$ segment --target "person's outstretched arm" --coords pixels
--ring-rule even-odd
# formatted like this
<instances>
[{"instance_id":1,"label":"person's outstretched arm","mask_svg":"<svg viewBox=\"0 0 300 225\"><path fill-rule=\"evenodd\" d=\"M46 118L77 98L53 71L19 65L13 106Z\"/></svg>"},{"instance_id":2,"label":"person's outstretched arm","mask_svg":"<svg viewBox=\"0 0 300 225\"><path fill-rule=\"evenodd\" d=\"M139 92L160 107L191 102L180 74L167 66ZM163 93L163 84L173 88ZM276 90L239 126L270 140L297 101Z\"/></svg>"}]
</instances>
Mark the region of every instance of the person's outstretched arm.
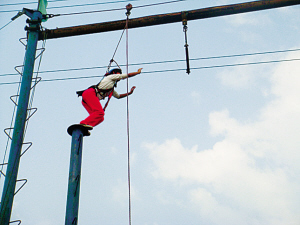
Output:
<instances>
[{"instance_id":1,"label":"person's outstretched arm","mask_svg":"<svg viewBox=\"0 0 300 225\"><path fill-rule=\"evenodd\" d=\"M133 86L130 91L130 92L122 94L120 94L118 99L120 99L132 94L134 90L134 89L137 87Z\"/></svg>"},{"instance_id":2,"label":"person's outstretched arm","mask_svg":"<svg viewBox=\"0 0 300 225\"><path fill-rule=\"evenodd\" d=\"M137 72L133 72L128 74L128 77L132 77L141 73L142 68L139 68Z\"/></svg>"}]
</instances>

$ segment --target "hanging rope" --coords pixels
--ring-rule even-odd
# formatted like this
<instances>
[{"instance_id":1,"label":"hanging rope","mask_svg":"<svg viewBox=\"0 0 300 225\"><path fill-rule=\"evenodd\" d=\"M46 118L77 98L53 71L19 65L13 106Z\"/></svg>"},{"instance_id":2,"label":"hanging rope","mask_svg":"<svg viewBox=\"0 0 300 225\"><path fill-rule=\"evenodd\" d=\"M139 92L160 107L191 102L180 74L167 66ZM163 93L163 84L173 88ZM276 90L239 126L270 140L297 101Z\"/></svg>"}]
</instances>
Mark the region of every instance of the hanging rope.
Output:
<instances>
[{"instance_id":1,"label":"hanging rope","mask_svg":"<svg viewBox=\"0 0 300 225\"><path fill-rule=\"evenodd\" d=\"M108 66L107 71L107 73L110 69L113 62L121 69L117 62L114 60L114 58L120 43L122 39L124 33L126 29L126 26L128 25L125 25L125 28L124 28L120 38L117 45L112 57ZM127 20L126 23L127 24Z\"/></svg>"},{"instance_id":2,"label":"hanging rope","mask_svg":"<svg viewBox=\"0 0 300 225\"><path fill-rule=\"evenodd\" d=\"M128 141L127 139L128 145L128 184L128 188L129 210L129 225L131 225L131 190L130 171L130 144L129 119L129 97L127 94L127 135ZM129 74L128 67L128 45L128 24L130 12L132 8L132 5L130 4L129 3L126 7L127 10L126 15L127 16L125 30L126 28L126 71L127 75ZM127 78L127 93L129 92L129 88L128 75Z\"/></svg>"},{"instance_id":3,"label":"hanging rope","mask_svg":"<svg viewBox=\"0 0 300 225\"><path fill-rule=\"evenodd\" d=\"M108 66L107 71L107 73L110 69L113 62L121 69L120 67L114 59L116 53L125 31L126 29L126 73L129 74L128 67L128 24L130 12L132 8L132 5L130 4L129 3L126 7L127 12L126 13L127 18L126 19L126 23L122 33L115 50ZM131 190L130 171L130 140L129 121L129 99L127 94L127 140L128 156L127 160L128 164L128 195L129 203L128 201L129 207L129 225L131 225ZM127 93L129 93L129 88L128 75L127 78Z\"/></svg>"}]
</instances>

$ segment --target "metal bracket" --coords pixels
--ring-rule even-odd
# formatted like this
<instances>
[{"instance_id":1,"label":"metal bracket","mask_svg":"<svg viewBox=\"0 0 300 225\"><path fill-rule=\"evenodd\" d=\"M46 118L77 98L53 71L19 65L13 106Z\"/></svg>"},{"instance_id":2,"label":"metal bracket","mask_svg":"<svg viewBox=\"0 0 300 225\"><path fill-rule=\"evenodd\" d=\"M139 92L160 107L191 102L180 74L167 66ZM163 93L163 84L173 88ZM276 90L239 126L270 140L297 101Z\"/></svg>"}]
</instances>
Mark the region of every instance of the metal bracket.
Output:
<instances>
[{"instance_id":1,"label":"metal bracket","mask_svg":"<svg viewBox=\"0 0 300 225\"><path fill-rule=\"evenodd\" d=\"M132 6L130 3L127 5L126 6L126 10L127 10L126 15L127 17L131 14L130 10L131 12Z\"/></svg>"},{"instance_id":2,"label":"metal bracket","mask_svg":"<svg viewBox=\"0 0 300 225\"><path fill-rule=\"evenodd\" d=\"M40 29L40 25L43 18L43 16L41 12L25 8L23 8L23 10L24 14L28 16L31 19L27 19L26 21L29 25L29 28L27 25L25 28L26 31L39 31Z\"/></svg>"},{"instance_id":3,"label":"metal bracket","mask_svg":"<svg viewBox=\"0 0 300 225\"><path fill-rule=\"evenodd\" d=\"M187 14L189 13L185 12L182 12L182 17L183 31L185 34L185 46L184 44L186 55L186 67L187 65L186 73L189 74L190 74L189 56L188 47L189 46L187 42L187 28L188 30L187 23Z\"/></svg>"}]
</instances>

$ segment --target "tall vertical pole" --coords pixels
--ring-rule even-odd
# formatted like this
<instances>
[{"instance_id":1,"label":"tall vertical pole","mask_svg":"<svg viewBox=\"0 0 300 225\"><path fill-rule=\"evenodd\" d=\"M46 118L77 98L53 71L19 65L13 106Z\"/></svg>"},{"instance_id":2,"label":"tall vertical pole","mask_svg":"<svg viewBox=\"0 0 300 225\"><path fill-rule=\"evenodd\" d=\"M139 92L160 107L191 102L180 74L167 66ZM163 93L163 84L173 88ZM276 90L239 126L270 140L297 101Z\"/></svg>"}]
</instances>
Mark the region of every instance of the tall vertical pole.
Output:
<instances>
[{"instance_id":1,"label":"tall vertical pole","mask_svg":"<svg viewBox=\"0 0 300 225\"><path fill-rule=\"evenodd\" d=\"M65 221L65 225L76 225L78 221L79 198L80 190L81 166L82 156L82 152L83 136L89 136L90 134L88 130L92 128L87 128L83 126L74 124L68 128L68 133L72 136L71 149L70 162L69 175L68 188L67 199L66 212Z\"/></svg>"},{"instance_id":2,"label":"tall vertical pole","mask_svg":"<svg viewBox=\"0 0 300 225\"><path fill-rule=\"evenodd\" d=\"M30 94L32 80L32 76L34 68L34 64L38 39L40 28L40 24L42 16L41 12L35 11L30 10L25 13L32 19L27 21L30 27L27 27L28 33L28 38L27 47L25 55L25 62L24 66L19 98L14 126L13 134L9 157L8 161L8 165L2 194L0 212L0 225L8 225L10 220L17 177L19 165L21 151L23 142L25 125L27 115L27 111Z\"/></svg>"}]
</instances>

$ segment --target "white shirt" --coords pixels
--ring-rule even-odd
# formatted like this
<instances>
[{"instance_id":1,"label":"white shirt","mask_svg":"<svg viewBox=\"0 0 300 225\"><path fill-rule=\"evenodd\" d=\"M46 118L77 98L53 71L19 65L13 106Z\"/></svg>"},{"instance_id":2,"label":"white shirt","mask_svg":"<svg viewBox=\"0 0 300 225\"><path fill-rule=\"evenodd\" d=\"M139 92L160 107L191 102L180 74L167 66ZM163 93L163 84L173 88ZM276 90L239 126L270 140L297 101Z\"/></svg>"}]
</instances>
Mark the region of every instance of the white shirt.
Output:
<instances>
[{"instance_id":1,"label":"white shirt","mask_svg":"<svg viewBox=\"0 0 300 225\"><path fill-rule=\"evenodd\" d=\"M98 89L103 90L112 89L114 87L115 83L116 82L122 79L126 79L127 78L127 74L110 74L112 75L105 76L101 81L98 86ZM101 92L100 91L100 96L97 97L100 99L100 100L105 98L105 97L109 95L109 92L105 94ZM119 98L120 95L114 90L113 92L113 96L116 98Z\"/></svg>"}]
</instances>

